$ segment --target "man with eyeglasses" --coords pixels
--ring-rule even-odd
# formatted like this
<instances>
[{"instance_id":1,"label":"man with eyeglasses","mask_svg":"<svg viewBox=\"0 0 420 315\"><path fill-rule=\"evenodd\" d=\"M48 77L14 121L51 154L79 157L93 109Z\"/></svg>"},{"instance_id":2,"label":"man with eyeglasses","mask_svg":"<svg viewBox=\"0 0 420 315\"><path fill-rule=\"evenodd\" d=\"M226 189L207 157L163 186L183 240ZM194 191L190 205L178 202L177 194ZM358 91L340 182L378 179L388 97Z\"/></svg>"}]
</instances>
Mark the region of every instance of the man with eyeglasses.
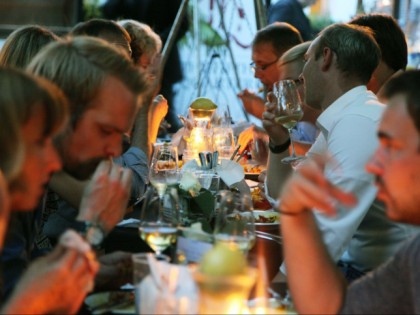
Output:
<instances>
[{"instance_id":1,"label":"man with eyeglasses","mask_svg":"<svg viewBox=\"0 0 420 315\"><path fill-rule=\"evenodd\" d=\"M274 82L278 81L280 73L276 64L285 51L303 42L302 38L298 30L288 23L276 22L258 31L252 43L252 59L251 68L254 72L254 77L260 80L266 90L271 91ZM262 98L246 89L237 95L242 101L247 112L260 119L264 110L264 105L265 101Z\"/></svg>"}]
</instances>

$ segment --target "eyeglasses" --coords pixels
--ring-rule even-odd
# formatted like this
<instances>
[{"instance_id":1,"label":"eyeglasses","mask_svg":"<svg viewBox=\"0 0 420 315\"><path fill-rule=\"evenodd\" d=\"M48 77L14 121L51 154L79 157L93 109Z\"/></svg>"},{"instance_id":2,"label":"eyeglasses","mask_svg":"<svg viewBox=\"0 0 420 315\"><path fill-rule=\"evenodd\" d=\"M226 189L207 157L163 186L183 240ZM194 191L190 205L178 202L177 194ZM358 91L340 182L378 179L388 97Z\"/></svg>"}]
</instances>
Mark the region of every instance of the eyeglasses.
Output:
<instances>
[{"instance_id":1,"label":"eyeglasses","mask_svg":"<svg viewBox=\"0 0 420 315\"><path fill-rule=\"evenodd\" d=\"M254 72L258 70L263 71L264 71L269 67L276 63L279 59L278 57L277 59L270 63L264 65L258 66L255 64L255 62L250 63L250 66L251 68Z\"/></svg>"}]
</instances>

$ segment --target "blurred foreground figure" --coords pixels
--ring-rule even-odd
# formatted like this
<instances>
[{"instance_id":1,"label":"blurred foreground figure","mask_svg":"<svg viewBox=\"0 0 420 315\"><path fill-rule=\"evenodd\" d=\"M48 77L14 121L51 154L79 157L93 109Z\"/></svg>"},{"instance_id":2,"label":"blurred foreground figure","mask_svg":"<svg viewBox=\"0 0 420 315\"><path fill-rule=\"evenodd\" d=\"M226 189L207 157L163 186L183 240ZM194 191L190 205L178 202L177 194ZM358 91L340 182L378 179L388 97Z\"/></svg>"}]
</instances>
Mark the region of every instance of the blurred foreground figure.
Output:
<instances>
[{"instance_id":1,"label":"blurred foreground figure","mask_svg":"<svg viewBox=\"0 0 420 315\"><path fill-rule=\"evenodd\" d=\"M13 211L30 211L36 206L44 190L44 186L52 172L61 168L61 161L51 141L67 120L67 103L61 92L50 83L13 69L0 68L0 124L1 128L0 147L5 148L0 156L0 224L0 248L2 248L5 231L4 219L8 219L9 208ZM63 235L55 249L49 254L34 261L14 287L9 299L5 302L2 297L2 306L1 313L12 314L49 314L76 313L87 293L93 289L93 282L98 266L88 244L75 232L67 231ZM6 184L1 174L6 174Z\"/></svg>"}]
</instances>

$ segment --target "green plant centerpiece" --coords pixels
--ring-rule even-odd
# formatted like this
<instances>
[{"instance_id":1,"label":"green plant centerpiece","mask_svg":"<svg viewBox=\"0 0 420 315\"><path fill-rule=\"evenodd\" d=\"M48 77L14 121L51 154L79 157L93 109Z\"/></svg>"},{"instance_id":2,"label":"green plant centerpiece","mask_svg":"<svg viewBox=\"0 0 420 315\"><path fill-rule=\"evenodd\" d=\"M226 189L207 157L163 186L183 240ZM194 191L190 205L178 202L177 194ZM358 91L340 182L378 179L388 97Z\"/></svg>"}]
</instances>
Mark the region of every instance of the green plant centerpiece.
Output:
<instances>
[{"instance_id":1,"label":"green plant centerpiece","mask_svg":"<svg viewBox=\"0 0 420 315\"><path fill-rule=\"evenodd\" d=\"M184 226L189 226L194 223L200 222L204 232L212 233L210 222L214 214L215 202L215 198L209 190L202 188L197 178L192 172L186 171L182 175L178 188L178 192L180 208L180 214L181 224Z\"/></svg>"}]
</instances>

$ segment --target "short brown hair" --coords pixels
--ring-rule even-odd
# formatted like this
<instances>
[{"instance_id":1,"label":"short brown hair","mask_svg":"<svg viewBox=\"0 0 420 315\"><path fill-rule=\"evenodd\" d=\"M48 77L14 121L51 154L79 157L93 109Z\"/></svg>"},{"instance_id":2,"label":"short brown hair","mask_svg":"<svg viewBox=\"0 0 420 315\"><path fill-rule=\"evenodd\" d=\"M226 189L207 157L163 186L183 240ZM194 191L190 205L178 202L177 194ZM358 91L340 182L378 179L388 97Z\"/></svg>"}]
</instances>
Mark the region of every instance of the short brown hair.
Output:
<instances>
[{"instance_id":1,"label":"short brown hair","mask_svg":"<svg viewBox=\"0 0 420 315\"><path fill-rule=\"evenodd\" d=\"M369 81L373 72L378 65L381 57L380 49L373 36L372 31L368 28L355 25L337 23L330 26L325 29L320 33L318 45L314 55L317 60L322 54L325 47L329 48L336 54L337 60L337 66L344 76L359 79L364 85Z\"/></svg>"},{"instance_id":2,"label":"short brown hair","mask_svg":"<svg viewBox=\"0 0 420 315\"><path fill-rule=\"evenodd\" d=\"M286 51L292 47L299 44L303 42L302 38L298 30L293 26L287 23L283 22L275 22L263 28L257 32L253 41L252 45L255 46L266 43L270 43L273 47L277 56L280 57Z\"/></svg>"},{"instance_id":3,"label":"short brown hair","mask_svg":"<svg viewBox=\"0 0 420 315\"><path fill-rule=\"evenodd\" d=\"M384 14L368 14L357 16L348 23L368 27L373 30L373 35L380 48L383 62L395 71L406 68L408 60L408 50L405 35L398 23L392 16Z\"/></svg>"}]
</instances>

